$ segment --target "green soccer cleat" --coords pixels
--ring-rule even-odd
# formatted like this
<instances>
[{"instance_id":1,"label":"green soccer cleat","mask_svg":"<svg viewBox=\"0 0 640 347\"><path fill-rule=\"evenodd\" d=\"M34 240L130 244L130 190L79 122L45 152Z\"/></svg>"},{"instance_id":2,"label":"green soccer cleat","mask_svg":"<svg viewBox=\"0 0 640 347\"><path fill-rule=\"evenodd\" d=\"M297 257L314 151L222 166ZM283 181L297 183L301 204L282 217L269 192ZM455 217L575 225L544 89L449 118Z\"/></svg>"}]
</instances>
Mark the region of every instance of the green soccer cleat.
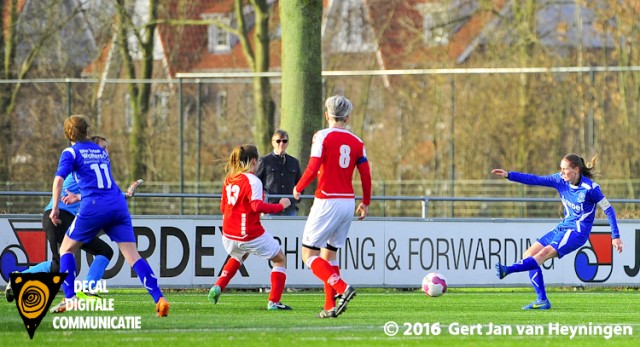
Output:
<instances>
[{"instance_id":1,"label":"green soccer cleat","mask_svg":"<svg viewBox=\"0 0 640 347\"><path fill-rule=\"evenodd\" d=\"M214 285L210 290L208 296L208 300L213 303L216 305L222 292L221 288L217 285Z\"/></svg>"},{"instance_id":2,"label":"green soccer cleat","mask_svg":"<svg viewBox=\"0 0 640 347\"><path fill-rule=\"evenodd\" d=\"M267 310L292 310L292 308L291 307L280 302L275 303L271 301L269 301L267 306Z\"/></svg>"},{"instance_id":3,"label":"green soccer cleat","mask_svg":"<svg viewBox=\"0 0 640 347\"><path fill-rule=\"evenodd\" d=\"M88 292L79 291L81 292L76 292L76 295L78 299L82 299L86 301L93 300L98 300L102 298L97 294L86 291Z\"/></svg>"}]
</instances>

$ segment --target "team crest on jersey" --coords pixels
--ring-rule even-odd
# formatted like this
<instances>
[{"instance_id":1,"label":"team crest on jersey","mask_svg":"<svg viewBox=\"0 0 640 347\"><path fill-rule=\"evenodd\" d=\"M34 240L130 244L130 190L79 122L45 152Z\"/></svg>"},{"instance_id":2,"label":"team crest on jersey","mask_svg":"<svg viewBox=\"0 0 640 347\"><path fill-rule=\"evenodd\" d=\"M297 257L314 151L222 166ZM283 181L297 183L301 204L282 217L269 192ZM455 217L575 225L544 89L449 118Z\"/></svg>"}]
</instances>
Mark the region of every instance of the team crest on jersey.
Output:
<instances>
[{"instance_id":1,"label":"team crest on jersey","mask_svg":"<svg viewBox=\"0 0 640 347\"><path fill-rule=\"evenodd\" d=\"M592 231L586 244L577 250L574 263L576 275L581 281L589 283L596 283L605 282L611 276L612 272L613 249L611 241L611 232L596 232Z\"/></svg>"},{"instance_id":2,"label":"team crest on jersey","mask_svg":"<svg viewBox=\"0 0 640 347\"><path fill-rule=\"evenodd\" d=\"M581 191L578 195L577 200L578 203L583 203L585 200L585 194L582 192Z\"/></svg>"}]
</instances>

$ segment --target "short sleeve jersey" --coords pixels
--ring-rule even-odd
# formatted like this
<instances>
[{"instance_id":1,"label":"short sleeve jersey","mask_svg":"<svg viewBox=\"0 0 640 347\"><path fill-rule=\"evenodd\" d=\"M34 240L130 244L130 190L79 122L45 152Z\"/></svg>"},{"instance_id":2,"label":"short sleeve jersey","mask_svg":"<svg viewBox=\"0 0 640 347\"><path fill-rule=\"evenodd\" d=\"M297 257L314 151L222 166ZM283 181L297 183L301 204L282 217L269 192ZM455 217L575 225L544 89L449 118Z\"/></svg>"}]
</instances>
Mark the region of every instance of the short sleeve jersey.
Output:
<instances>
[{"instance_id":1,"label":"short sleeve jersey","mask_svg":"<svg viewBox=\"0 0 640 347\"><path fill-rule=\"evenodd\" d=\"M80 210L93 198L100 199L102 206L108 206L108 204L118 202L124 198L112 175L109 155L103 148L91 141L78 142L64 150L61 155L56 173L56 176L65 177L72 173L77 183L82 197Z\"/></svg>"},{"instance_id":2,"label":"short sleeve jersey","mask_svg":"<svg viewBox=\"0 0 640 347\"><path fill-rule=\"evenodd\" d=\"M223 233L227 238L238 241L248 241L256 238L260 236L264 233L264 229L260 222L260 213L253 210L251 202L257 200L263 200L264 196L262 183L258 177L250 173L242 173L230 178L226 179L223 187L221 203L221 210L223 213Z\"/></svg>"},{"instance_id":3,"label":"short sleeve jersey","mask_svg":"<svg viewBox=\"0 0 640 347\"><path fill-rule=\"evenodd\" d=\"M318 174L318 183L315 195L316 197L325 199L336 198L355 198L355 194L352 183L354 170L358 164L367 161L365 146L361 139L347 130L339 128L328 128L318 131L314 136L310 156L320 158L321 164Z\"/></svg>"}]
</instances>

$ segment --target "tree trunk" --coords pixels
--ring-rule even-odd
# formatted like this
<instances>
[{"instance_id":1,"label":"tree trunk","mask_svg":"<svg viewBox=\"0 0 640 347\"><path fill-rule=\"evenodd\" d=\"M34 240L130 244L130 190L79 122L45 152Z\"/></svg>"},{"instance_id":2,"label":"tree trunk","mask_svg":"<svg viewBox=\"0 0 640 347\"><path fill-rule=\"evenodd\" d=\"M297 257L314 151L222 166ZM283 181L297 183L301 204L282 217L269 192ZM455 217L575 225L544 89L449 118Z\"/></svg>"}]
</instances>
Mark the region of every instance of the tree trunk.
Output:
<instances>
[{"instance_id":1,"label":"tree trunk","mask_svg":"<svg viewBox=\"0 0 640 347\"><path fill-rule=\"evenodd\" d=\"M2 159L0 159L0 181L7 181L11 178L10 171L11 166L10 163L12 155L11 149L13 132L11 118L15 104L12 97L15 94L13 90L19 88L19 85L3 84L0 87L0 151ZM5 28L0 35L0 51L4 52L2 71L2 78L7 80L16 78L13 67L14 63L17 43L16 38L17 4L17 0L10 0L8 1L0 1L0 24L0 28ZM5 17L5 7L7 7L7 14Z\"/></svg>"},{"instance_id":2,"label":"tree trunk","mask_svg":"<svg viewBox=\"0 0 640 347\"><path fill-rule=\"evenodd\" d=\"M291 140L288 151L294 156L300 159L302 168L306 167L310 150L310 146L313 134L323 126L323 108L321 38L322 1L291 0L280 2L280 13L282 32L282 95L281 110L283 127L289 132Z\"/></svg>"},{"instance_id":3,"label":"tree trunk","mask_svg":"<svg viewBox=\"0 0 640 347\"><path fill-rule=\"evenodd\" d=\"M254 77L253 83L254 91L255 125L255 129L254 138L260 153L268 153L271 149L271 137L274 131L274 111L270 81L268 77ZM268 2L264 1L254 1L254 6L256 18L255 37L255 59L254 72L268 72L270 63L269 54L269 22L270 18Z\"/></svg>"},{"instance_id":4,"label":"tree trunk","mask_svg":"<svg viewBox=\"0 0 640 347\"><path fill-rule=\"evenodd\" d=\"M129 82L129 89L132 123L131 132L129 136L129 179L134 180L140 178L146 178L147 173L148 147L145 129L147 125L147 118L152 88L152 83L143 83ZM153 78L153 62L154 40L158 8L158 0L149 0L149 19L144 31L144 37L138 35L140 48L142 53L140 78L148 80ZM125 72L128 78L133 80L137 79L135 63L128 48L128 38L131 30L137 30L132 25L127 13L124 0L117 0L119 32L119 41Z\"/></svg>"}]
</instances>

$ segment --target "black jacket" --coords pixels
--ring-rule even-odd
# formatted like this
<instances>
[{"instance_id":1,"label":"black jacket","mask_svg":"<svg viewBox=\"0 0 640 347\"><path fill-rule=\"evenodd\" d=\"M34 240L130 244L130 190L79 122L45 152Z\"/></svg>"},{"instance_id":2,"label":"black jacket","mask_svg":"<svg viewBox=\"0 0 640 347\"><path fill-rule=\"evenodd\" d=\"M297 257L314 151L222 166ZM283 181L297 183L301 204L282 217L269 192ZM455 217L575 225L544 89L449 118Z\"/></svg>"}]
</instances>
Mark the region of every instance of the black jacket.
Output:
<instances>
[{"instance_id":1,"label":"black jacket","mask_svg":"<svg viewBox=\"0 0 640 347\"><path fill-rule=\"evenodd\" d=\"M260 158L258 168L255 174L262 182L264 190L269 194L273 194L292 195L293 189L301 177L302 173L300 167L299 160L292 156L287 154L282 156L276 155L273 151L271 153ZM291 205L284 211L287 212L298 208L295 207L296 200L291 198ZM268 203L278 203L281 198L269 198Z\"/></svg>"}]
</instances>

